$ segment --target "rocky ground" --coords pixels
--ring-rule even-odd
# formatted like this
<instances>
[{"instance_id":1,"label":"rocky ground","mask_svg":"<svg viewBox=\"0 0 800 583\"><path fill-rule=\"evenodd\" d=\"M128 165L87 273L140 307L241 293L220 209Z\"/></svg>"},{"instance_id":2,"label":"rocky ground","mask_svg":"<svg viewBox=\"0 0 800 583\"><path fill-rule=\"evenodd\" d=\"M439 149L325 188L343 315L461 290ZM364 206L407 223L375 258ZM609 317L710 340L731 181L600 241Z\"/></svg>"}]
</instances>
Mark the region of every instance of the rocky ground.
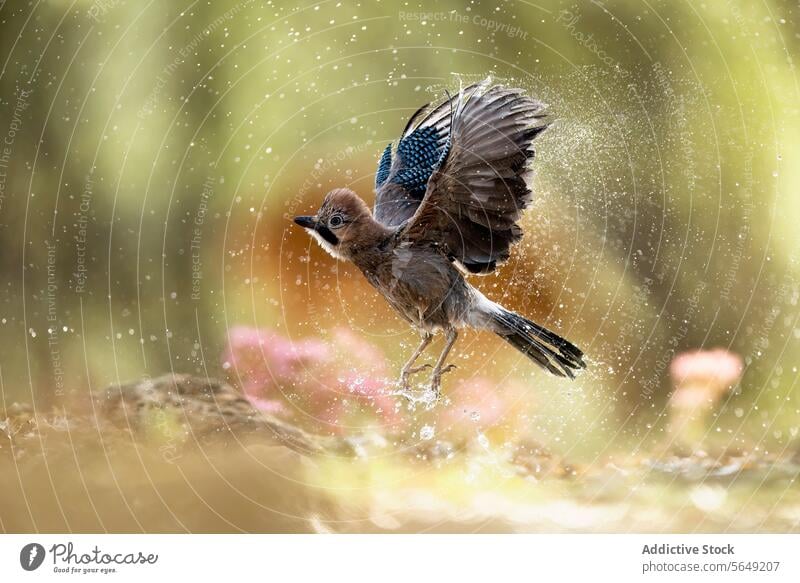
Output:
<instances>
[{"instance_id":1,"label":"rocky ground","mask_svg":"<svg viewBox=\"0 0 800 583\"><path fill-rule=\"evenodd\" d=\"M683 454L668 452L611 459L585 467L565 461L534 442L494 448L479 442L452 444L433 440L411 443L378 434L337 437L313 435L277 417L255 410L239 393L225 383L182 375L172 375L109 388L77 411L36 411L24 404L11 404L0 417L0 528L5 531L214 532L564 532L691 532L695 531L782 532L797 530L800 523L800 493L796 480L800 467L796 455L766 456L743 451Z\"/></svg>"}]
</instances>

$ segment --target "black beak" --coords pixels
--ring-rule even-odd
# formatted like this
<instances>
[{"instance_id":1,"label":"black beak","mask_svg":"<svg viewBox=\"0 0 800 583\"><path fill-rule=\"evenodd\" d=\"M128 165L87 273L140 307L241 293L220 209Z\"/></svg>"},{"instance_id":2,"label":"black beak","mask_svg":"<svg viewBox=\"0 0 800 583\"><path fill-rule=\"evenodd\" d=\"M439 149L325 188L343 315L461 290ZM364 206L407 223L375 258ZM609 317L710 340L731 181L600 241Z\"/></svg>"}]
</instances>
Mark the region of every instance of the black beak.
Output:
<instances>
[{"instance_id":1,"label":"black beak","mask_svg":"<svg viewBox=\"0 0 800 583\"><path fill-rule=\"evenodd\" d=\"M298 225L304 228L315 231L320 236L329 244L335 246L339 244L339 240L334 233L330 230L325 225L318 222L314 216L299 216L294 218L294 222Z\"/></svg>"},{"instance_id":2,"label":"black beak","mask_svg":"<svg viewBox=\"0 0 800 583\"><path fill-rule=\"evenodd\" d=\"M298 216L294 218L294 222L298 225L304 228L309 229L315 229L317 224L314 217L310 216Z\"/></svg>"}]
</instances>

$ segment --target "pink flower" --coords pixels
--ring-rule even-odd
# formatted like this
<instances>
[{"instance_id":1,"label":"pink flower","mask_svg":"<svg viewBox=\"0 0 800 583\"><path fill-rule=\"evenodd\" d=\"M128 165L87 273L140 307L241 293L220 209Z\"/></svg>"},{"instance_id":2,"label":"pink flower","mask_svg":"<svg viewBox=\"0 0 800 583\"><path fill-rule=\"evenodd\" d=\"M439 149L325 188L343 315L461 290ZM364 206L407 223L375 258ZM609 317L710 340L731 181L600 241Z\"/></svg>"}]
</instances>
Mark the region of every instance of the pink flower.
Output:
<instances>
[{"instance_id":1,"label":"pink flower","mask_svg":"<svg viewBox=\"0 0 800 583\"><path fill-rule=\"evenodd\" d=\"M346 329L338 329L335 333L335 341L331 346L319 339L291 340L271 330L239 326L229 330L229 343L224 355L223 367L230 371L248 399L255 408L269 413L287 415L297 411L305 412L300 418L325 422L329 431L332 424L335 431L362 427L376 421L384 427L398 422L402 419L392 395L393 383L385 379L388 368L385 356L377 347Z\"/></svg>"},{"instance_id":2,"label":"pink flower","mask_svg":"<svg viewBox=\"0 0 800 583\"><path fill-rule=\"evenodd\" d=\"M342 383L344 390L348 392L359 402L370 408L385 421L390 422L396 420L397 415L395 398L392 394L394 387L393 383L388 380L371 376L364 376L356 373L352 373L344 377Z\"/></svg>"},{"instance_id":3,"label":"pink flower","mask_svg":"<svg viewBox=\"0 0 800 583\"><path fill-rule=\"evenodd\" d=\"M703 447L707 431L707 417L713 407L731 386L739 380L743 371L742 357L723 349L693 351L680 354L672 362L670 368L674 389L669 401L669 417L668 432L671 447L693 450Z\"/></svg>"},{"instance_id":4,"label":"pink flower","mask_svg":"<svg viewBox=\"0 0 800 583\"><path fill-rule=\"evenodd\" d=\"M717 401L728 389L731 385L738 381L743 371L743 365L741 357L724 349L701 350L682 353L673 360L670 367L670 371L675 388L670 400L670 404L675 407L688 408L695 408L706 404L710 405Z\"/></svg>"},{"instance_id":5,"label":"pink flower","mask_svg":"<svg viewBox=\"0 0 800 583\"><path fill-rule=\"evenodd\" d=\"M315 364L323 363L328 360L330 352L326 344L319 340L314 339L297 341L292 341L277 335L273 335L268 347L270 359L273 365L275 374L283 378L290 378L297 375Z\"/></svg>"},{"instance_id":6,"label":"pink flower","mask_svg":"<svg viewBox=\"0 0 800 583\"><path fill-rule=\"evenodd\" d=\"M328 429L337 432L346 432L356 429L361 430L374 426L376 422L385 429L402 421L402 417L397 407L396 398L391 394L394 389L393 383L387 380L354 372L348 372L338 377L335 383L314 392L309 401L311 409L317 414L318 418L330 425Z\"/></svg>"},{"instance_id":7,"label":"pink flower","mask_svg":"<svg viewBox=\"0 0 800 583\"><path fill-rule=\"evenodd\" d=\"M498 383L486 377L474 377L454 383L447 393L448 401L445 406L440 407L436 416L430 420L437 428L437 434L447 441L454 443L469 442L486 432L491 432L496 435L514 435L527 429L518 425L524 413L515 397L520 389L526 388L510 383ZM530 389L525 392L530 396Z\"/></svg>"},{"instance_id":8,"label":"pink flower","mask_svg":"<svg viewBox=\"0 0 800 583\"><path fill-rule=\"evenodd\" d=\"M245 394L255 398L262 398L265 393L276 386L301 380L307 373L328 360L330 351L323 342L315 339L296 341L290 340L270 330L258 329L238 325L229 331L229 343L224 358L224 367L232 370L239 381Z\"/></svg>"},{"instance_id":9,"label":"pink flower","mask_svg":"<svg viewBox=\"0 0 800 583\"><path fill-rule=\"evenodd\" d=\"M509 411L509 405L501 395L502 387L482 376L461 381L449 392L451 402L440 418L445 427L466 424L473 426L478 423L483 427L495 425L502 421L504 417Z\"/></svg>"},{"instance_id":10,"label":"pink flower","mask_svg":"<svg viewBox=\"0 0 800 583\"><path fill-rule=\"evenodd\" d=\"M358 336L351 329L339 328L334 331L335 346L340 358L350 366L360 370L366 369L375 374L383 375L387 373L388 365L384 354L379 348Z\"/></svg>"},{"instance_id":11,"label":"pink flower","mask_svg":"<svg viewBox=\"0 0 800 583\"><path fill-rule=\"evenodd\" d=\"M710 381L720 385L727 386L737 382L742 373L743 365L741 357L724 349L715 349L713 350L700 350L682 353L673 360L670 367L670 371L674 381L679 384L692 380Z\"/></svg>"}]
</instances>

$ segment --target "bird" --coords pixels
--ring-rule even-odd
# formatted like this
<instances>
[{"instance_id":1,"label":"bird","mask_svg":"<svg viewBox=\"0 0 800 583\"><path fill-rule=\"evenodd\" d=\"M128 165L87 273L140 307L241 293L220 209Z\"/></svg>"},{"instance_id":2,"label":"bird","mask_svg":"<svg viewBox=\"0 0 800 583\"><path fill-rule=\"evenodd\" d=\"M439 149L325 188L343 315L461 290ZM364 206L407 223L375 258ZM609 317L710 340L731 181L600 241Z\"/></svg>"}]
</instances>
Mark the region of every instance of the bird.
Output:
<instances>
[{"instance_id":1,"label":"bird","mask_svg":"<svg viewBox=\"0 0 800 583\"><path fill-rule=\"evenodd\" d=\"M294 216L294 222L308 232L335 259L352 262L398 314L421 333L421 342L401 370L399 382L402 391L409 392L411 376L429 368L432 399L441 399L442 376L456 367L445 363L462 328L492 331L550 374L574 379L578 370L586 368L583 352L558 334L493 301L466 280L468 276L490 274L509 258L511 247L523 237L519 221L532 199L530 184L534 139L550 125L546 107L521 89L493 83L490 78L463 88L436 103L423 105L409 119L395 147L389 142L380 157L375 179L375 199L372 211L353 190L337 187L326 194L315 216ZM414 366L437 333L444 333L445 344L434 365Z\"/></svg>"}]
</instances>

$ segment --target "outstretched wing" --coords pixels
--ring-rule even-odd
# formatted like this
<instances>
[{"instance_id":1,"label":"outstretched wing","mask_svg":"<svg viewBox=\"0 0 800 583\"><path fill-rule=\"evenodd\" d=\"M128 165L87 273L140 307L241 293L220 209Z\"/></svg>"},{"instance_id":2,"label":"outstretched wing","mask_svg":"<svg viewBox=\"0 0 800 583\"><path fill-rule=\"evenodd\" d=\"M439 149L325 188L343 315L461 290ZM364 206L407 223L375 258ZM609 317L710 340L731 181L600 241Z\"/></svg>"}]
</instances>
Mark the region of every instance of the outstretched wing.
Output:
<instances>
[{"instance_id":1,"label":"outstretched wing","mask_svg":"<svg viewBox=\"0 0 800 583\"><path fill-rule=\"evenodd\" d=\"M509 257L510 246L521 238L522 231L517 222L533 196L528 185L529 165L534 155L533 139L546 128L544 106L518 89L482 84L469 93L463 92L456 98L450 129L450 142L428 183L424 197L401 236L412 242L431 242L442 246L447 253L472 273L488 273Z\"/></svg>"},{"instance_id":2,"label":"outstretched wing","mask_svg":"<svg viewBox=\"0 0 800 583\"><path fill-rule=\"evenodd\" d=\"M428 104L419 109L410 119L394 152L390 143L386 148L380 159L376 175L376 196L373 214L376 220L388 226L397 226L413 216L423 199L429 179L447 153L450 136L450 126L453 113L457 104L458 96L445 101L432 109ZM462 95L469 95L477 89L479 85L473 85L463 90Z\"/></svg>"}]
</instances>

